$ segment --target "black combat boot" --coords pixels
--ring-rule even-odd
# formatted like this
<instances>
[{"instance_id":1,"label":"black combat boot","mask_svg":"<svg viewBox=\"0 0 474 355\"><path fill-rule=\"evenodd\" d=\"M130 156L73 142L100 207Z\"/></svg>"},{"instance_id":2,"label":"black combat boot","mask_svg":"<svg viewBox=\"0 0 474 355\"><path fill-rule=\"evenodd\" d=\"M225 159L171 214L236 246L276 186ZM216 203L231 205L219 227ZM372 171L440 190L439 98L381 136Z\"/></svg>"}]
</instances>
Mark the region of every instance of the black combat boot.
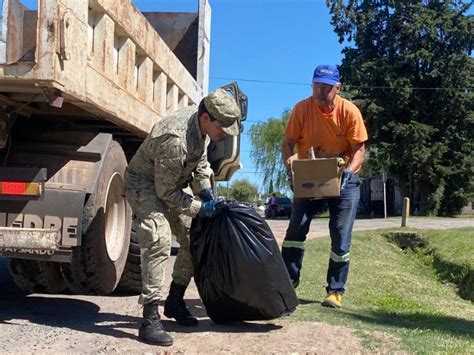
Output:
<instances>
[{"instance_id":1,"label":"black combat boot","mask_svg":"<svg viewBox=\"0 0 474 355\"><path fill-rule=\"evenodd\" d=\"M160 317L158 310L158 301L157 301L144 305L143 312L143 318L144 318L139 330L139 338L145 342L150 344L164 346L171 346L173 343L173 339L164 329L161 322Z\"/></svg>"},{"instance_id":2,"label":"black combat boot","mask_svg":"<svg viewBox=\"0 0 474 355\"><path fill-rule=\"evenodd\" d=\"M165 302L164 309L164 315L169 318L174 318L178 324L185 326L195 326L199 323L196 317L195 317L189 312L183 299L187 286L180 285L172 282L170 287L170 291L168 296Z\"/></svg>"}]
</instances>

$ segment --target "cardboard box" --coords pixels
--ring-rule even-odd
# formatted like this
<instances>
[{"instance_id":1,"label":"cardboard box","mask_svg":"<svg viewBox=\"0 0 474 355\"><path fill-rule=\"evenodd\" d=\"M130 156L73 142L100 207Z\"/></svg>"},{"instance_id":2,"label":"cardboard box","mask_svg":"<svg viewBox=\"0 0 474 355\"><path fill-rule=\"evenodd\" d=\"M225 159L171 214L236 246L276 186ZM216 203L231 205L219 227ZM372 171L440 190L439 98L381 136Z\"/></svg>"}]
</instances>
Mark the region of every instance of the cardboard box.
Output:
<instances>
[{"instance_id":1,"label":"cardboard box","mask_svg":"<svg viewBox=\"0 0 474 355\"><path fill-rule=\"evenodd\" d=\"M338 167L338 158L319 158L317 159L295 159L291 161L293 191L296 198L323 198L336 197L340 196L340 178L343 169Z\"/></svg>"}]
</instances>

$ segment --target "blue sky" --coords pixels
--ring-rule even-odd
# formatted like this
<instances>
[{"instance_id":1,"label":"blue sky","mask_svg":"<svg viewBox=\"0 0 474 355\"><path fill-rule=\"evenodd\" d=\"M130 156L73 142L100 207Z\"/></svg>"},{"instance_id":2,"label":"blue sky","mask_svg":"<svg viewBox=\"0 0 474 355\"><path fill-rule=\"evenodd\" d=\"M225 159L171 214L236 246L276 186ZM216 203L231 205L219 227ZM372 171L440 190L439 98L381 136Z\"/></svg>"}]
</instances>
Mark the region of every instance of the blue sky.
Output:
<instances>
[{"instance_id":1,"label":"blue sky","mask_svg":"<svg viewBox=\"0 0 474 355\"><path fill-rule=\"evenodd\" d=\"M249 112L241 142L241 161L244 169L234 175L230 183L235 180L245 178L259 186L261 180L250 157L251 147L247 132L251 124L264 121L271 117L280 117L285 108L291 108L300 100L310 95L311 91L310 83L315 66L319 64L340 64L342 58L341 51L343 46L339 44L330 22L329 11L323 0L209 0L212 10L211 35L210 90L236 80L249 99ZM141 11L197 11L198 0L133 0ZM30 9L36 8L37 0L23 0L22 3Z\"/></svg>"}]
</instances>

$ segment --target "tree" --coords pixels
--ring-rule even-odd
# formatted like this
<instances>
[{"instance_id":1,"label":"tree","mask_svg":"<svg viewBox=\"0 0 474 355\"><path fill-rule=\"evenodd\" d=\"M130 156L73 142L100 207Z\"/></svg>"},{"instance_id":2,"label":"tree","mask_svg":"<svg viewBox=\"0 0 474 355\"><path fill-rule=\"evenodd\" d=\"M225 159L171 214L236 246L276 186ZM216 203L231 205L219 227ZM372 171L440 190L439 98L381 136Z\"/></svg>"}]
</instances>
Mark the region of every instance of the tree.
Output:
<instances>
[{"instance_id":1,"label":"tree","mask_svg":"<svg viewBox=\"0 0 474 355\"><path fill-rule=\"evenodd\" d=\"M262 184L266 193L271 193L274 189L279 190L288 190L289 184L285 168L281 155L281 147L284 137L284 131L288 122L290 114L290 109L285 109L280 118L270 118L265 122L258 123L251 126L249 130L249 134L252 147L250 155L254 160L257 171L261 172L263 176Z\"/></svg>"},{"instance_id":2,"label":"tree","mask_svg":"<svg viewBox=\"0 0 474 355\"><path fill-rule=\"evenodd\" d=\"M230 198L230 188L221 184L217 184L216 188L216 192L217 196L225 198Z\"/></svg>"},{"instance_id":3,"label":"tree","mask_svg":"<svg viewBox=\"0 0 474 355\"><path fill-rule=\"evenodd\" d=\"M406 0L402 1L388 0L326 0L332 15L332 22L341 44L345 39L350 44L343 49L344 58L340 67L343 80L355 91L354 97L360 103L369 130L370 156L369 163L374 167L388 171L400 181L402 190L415 202L420 202L420 213L428 214L452 215L459 212L473 196L474 106L473 80L474 72L474 59L470 56L474 46L474 16L466 14L472 4L457 0L438 1L434 0Z\"/></svg>"},{"instance_id":4,"label":"tree","mask_svg":"<svg viewBox=\"0 0 474 355\"><path fill-rule=\"evenodd\" d=\"M253 203L258 195L258 189L255 185L251 183L246 179L241 179L233 182L230 188L230 194L232 198L238 201L243 202Z\"/></svg>"}]
</instances>

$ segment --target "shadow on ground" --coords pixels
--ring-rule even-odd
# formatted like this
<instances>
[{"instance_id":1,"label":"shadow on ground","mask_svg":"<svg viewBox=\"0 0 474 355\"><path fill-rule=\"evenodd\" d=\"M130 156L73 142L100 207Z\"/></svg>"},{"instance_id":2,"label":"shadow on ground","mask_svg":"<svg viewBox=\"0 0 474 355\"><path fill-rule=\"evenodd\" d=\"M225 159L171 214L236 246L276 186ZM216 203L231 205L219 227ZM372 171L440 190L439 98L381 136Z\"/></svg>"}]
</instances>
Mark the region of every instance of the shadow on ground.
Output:
<instances>
[{"instance_id":1,"label":"shadow on ground","mask_svg":"<svg viewBox=\"0 0 474 355\"><path fill-rule=\"evenodd\" d=\"M0 287L2 291L0 293L0 324L14 324L18 320L24 320L35 324L61 328L66 328L87 333L95 333L113 336L119 338L128 338L135 339L135 337L126 332L121 331L119 328L138 328L139 318L132 316L110 313L100 313L100 307L96 304L92 302L76 299L67 296L62 298L58 295L51 296L38 294L28 295L17 288L9 274L4 259L0 257Z\"/></svg>"},{"instance_id":2,"label":"shadow on ground","mask_svg":"<svg viewBox=\"0 0 474 355\"><path fill-rule=\"evenodd\" d=\"M264 333L280 329L282 326L271 323L271 321L263 322L251 322L241 321L215 324L207 315L205 308L200 299L186 299L186 304L191 313L199 319L199 325L196 327L186 327L180 326L173 321L165 319L162 321L166 330L181 333L206 332L242 333ZM160 305L164 306L164 301L162 301ZM160 311L163 309L161 306Z\"/></svg>"},{"instance_id":3,"label":"shadow on ground","mask_svg":"<svg viewBox=\"0 0 474 355\"><path fill-rule=\"evenodd\" d=\"M449 333L455 336L467 337L474 340L474 321L448 316L439 316L421 313L405 314L398 314L383 312L373 312L367 315L351 313L346 313L351 317L360 321L367 323L400 328L415 329L421 330L438 331L444 333Z\"/></svg>"},{"instance_id":4,"label":"shadow on ground","mask_svg":"<svg viewBox=\"0 0 474 355\"><path fill-rule=\"evenodd\" d=\"M126 332L121 331L119 328L138 328L138 323L140 318L132 316L112 313L99 313L100 307L94 303L76 299L53 297L55 298L43 297L40 295L26 296L19 293L16 298L10 298L0 297L0 301L2 305L0 312L0 324L4 324L15 323L15 320L25 320L32 323L42 325L61 328L66 328L87 333L94 333L107 335L119 338L126 338L135 339L135 337Z\"/></svg>"},{"instance_id":5,"label":"shadow on ground","mask_svg":"<svg viewBox=\"0 0 474 355\"><path fill-rule=\"evenodd\" d=\"M3 293L0 297L0 324L6 324L13 323L17 320L24 320L36 324L69 329L87 333L96 333L121 338L138 339L135 335L125 332L119 329L137 329L132 333L136 334L142 318L133 316L114 313L102 313L99 306L92 302L77 299L42 296L38 294L28 296L24 295L12 285L8 293ZM279 329L282 327L271 323L253 322L234 322L222 324L216 324L207 317L204 307L199 299L186 300L190 311L198 317L201 323L196 327L183 327L170 320L164 319L163 324L166 330L179 333L206 332L249 333L264 333ZM159 311L162 312L162 306Z\"/></svg>"},{"instance_id":6,"label":"shadow on ground","mask_svg":"<svg viewBox=\"0 0 474 355\"><path fill-rule=\"evenodd\" d=\"M298 300L300 305L312 304L317 303L321 303L321 301L312 300L308 300L299 298Z\"/></svg>"}]
</instances>

